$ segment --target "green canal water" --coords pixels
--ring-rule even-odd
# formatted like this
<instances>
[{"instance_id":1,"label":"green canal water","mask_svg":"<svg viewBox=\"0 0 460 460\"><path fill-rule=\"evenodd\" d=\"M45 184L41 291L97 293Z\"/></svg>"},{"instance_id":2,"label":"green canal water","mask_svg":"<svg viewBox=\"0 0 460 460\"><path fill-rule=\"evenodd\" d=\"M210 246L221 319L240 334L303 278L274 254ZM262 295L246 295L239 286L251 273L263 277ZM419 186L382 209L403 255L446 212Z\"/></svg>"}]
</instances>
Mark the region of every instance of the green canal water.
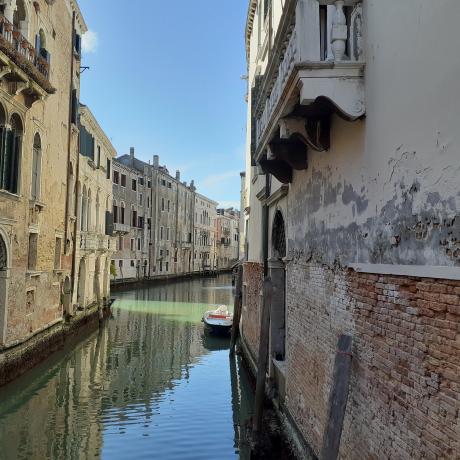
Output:
<instances>
[{"instance_id":1,"label":"green canal water","mask_svg":"<svg viewBox=\"0 0 460 460\"><path fill-rule=\"evenodd\" d=\"M191 280L121 292L112 308L113 315L100 330L68 347L8 386L0 389L0 459L127 459L196 460L249 458L244 440L244 424L251 416L253 397L248 377L238 358L230 359L228 354L229 340L205 335L201 321L202 315L212 305L224 304L232 306L234 294L229 276L222 276L217 279Z\"/></svg>"}]
</instances>

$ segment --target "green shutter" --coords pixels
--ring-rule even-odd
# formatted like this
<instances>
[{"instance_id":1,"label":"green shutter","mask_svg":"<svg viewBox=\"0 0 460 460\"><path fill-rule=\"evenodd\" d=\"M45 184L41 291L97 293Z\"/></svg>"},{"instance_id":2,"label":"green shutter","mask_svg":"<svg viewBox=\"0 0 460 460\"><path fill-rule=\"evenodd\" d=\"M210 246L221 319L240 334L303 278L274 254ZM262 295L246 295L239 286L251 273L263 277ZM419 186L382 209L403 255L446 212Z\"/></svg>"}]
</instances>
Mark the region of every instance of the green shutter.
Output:
<instances>
[{"instance_id":1,"label":"green shutter","mask_svg":"<svg viewBox=\"0 0 460 460\"><path fill-rule=\"evenodd\" d=\"M17 133L12 132L12 141L11 158L9 172L9 183L8 190L12 193L16 194L18 190L18 184L19 162L19 158L21 142L21 135L15 134Z\"/></svg>"},{"instance_id":2,"label":"green shutter","mask_svg":"<svg viewBox=\"0 0 460 460\"><path fill-rule=\"evenodd\" d=\"M1 180L2 182L2 188L8 191L10 191L11 174L10 173L12 164L13 150L13 144L14 138L12 130L7 130L6 133L5 146L4 157L4 161Z\"/></svg>"}]
</instances>

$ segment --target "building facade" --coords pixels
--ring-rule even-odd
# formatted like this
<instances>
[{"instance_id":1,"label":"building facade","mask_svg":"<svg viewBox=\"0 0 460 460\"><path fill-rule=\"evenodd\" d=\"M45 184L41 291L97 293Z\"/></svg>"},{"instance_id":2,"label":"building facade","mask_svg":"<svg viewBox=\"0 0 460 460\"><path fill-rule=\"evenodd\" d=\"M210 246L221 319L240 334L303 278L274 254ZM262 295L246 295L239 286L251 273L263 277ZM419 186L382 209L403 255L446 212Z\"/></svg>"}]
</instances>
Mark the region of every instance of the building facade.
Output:
<instances>
[{"instance_id":1,"label":"building facade","mask_svg":"<svg viewBox=\"0 0 460 460\"><path fill-rule=\"evenodd\" d=\"M165 165L161 167L159 156L154 155L152 164L136 159L133 147L129 155L122 155L113 162L113 187L114 199L113 203L114 229L117 236L117 250L113 257L113 280L117 281L150 278L162 278L183 276L203 271L204 267L209 265L215 267L216 260L214 231L216 210L216 203L197 193L193 180L189 185L181 180L180 171L176 171L175 176L171 175Z\"/></svg>"},{"instance_id":2,"label":"building facade","mask_svg":"<svg viewBox=\"0 0 460 460\"><path fill-rule=\"evenodd\" d=\"M130 154L114 160L112 177L113 185L113 204L114 230L117 240L117 250L112 259L114 268L112 270L116 279L139 278L147 276L150 270L149 246L151 241L149 225L151 227L152 206L151 195L152 185L149 171L134 158L134 149L131 149Z\"/></svg>"},{"instance_id":3,"label":"building facade","mask_svg":"<svg viewBox=\"0 0 460 460\"><path fill-rule=\"evenodd\" d=\"M215 235L217 256L216 257L216 268L219 270L227 270L232 268L239 259L240 212L232 208L227 209L217 209Z\"/></svg>"},{"instance_id":4,"label":"building facade","mask_svg":"<svg viewBox=\"0 0 460 460\"><path fill-rule=\"evenodd\" d=\"M82 309L94 304L102 305L108 298L110 294L110 265L115 246L115 238L111 236L113 232L112 203L113 199L112 188L112 162L116 155L116 151L88 107L80 104L79 115L79 129L80 133L79 152L79 158L77 163L76 208L76 243L74 255L75 272L72 304Z\"/></svg>"},{"instance_id":5,"label":"building facade","mask_svg":"<svg viewBox=\"0 0 460 460\"><path fill-rule=\"evenodd\" d=\"M249 1L246 38L249 79L245 213L247 217L246 248L243 281L242 335L246 358L257 367L262 281L268 275L275 288L270 309L270 387L289 429L319 457L324 450L333 411L329 398L334 385L334 366L339 338L345 336L352 341L350 380L344 382L349 392L341 433L338 458L460 458L460 372L459 361L460 303L458 167L460 103L459 56L450 35L460 14L460 3L453 0L439 3L410 0L388 6L387 2L310 0Z\"/></svg>"},{"instance_id":6,"label":"building facade","mask_svg":"<svg viewBox=\"0 0 460 460\"><path fill-rule=\"evenodd\" d=\"M78 139L77 111L79 90L80 38L87 28L76 2L72 0L56 2L34 2L27 0L7 0L0 3L0 128L2 139L0 149L0 348L19 344L63 319L64 304L70 305L73 243L72 224L69 199L72 195L70 177L75 170L72 162Z\"/></svg>"},{"instance_id":7,"label":"building facade","mask_svg":"<svg viewBox=\"0 0 460 460\"><path fill-rule=\"evenodd\" d=\"M212 271L217 269L217 255L215 234L216 230L215 223L217 202L214 201L200 194L196 193L195 198L194 243L194 272L199 272Z\"/></svg>"}]
</instances>

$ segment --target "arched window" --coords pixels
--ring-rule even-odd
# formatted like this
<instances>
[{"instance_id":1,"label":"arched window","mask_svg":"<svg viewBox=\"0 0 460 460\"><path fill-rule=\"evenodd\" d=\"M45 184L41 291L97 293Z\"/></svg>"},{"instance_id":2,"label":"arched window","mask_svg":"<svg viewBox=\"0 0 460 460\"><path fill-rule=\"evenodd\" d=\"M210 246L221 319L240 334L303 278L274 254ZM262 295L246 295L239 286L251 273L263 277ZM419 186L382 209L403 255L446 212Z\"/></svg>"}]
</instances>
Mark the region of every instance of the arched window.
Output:
<instances>
[{"instance_id":1,"label":"arched window","mask_svg":"<svg viewBox=\"0 0 460 460\"><path fill-rule=\"evenodd\" d=\"M114 223L119 223L118 212L117 200L113 200L113 219Z\"/></svg>"},{"instance_id":2,"label":"arched window","mask_svg":"<svg viewBox=\"0 0 460 460\"><path fill-rule=\"evenodd\" d=\"M9 262L7 249L6 242L1 231L0 232L0 345L3 345L5 341L5 337L7 316L6 313L7 313L8 295L8 273L7 271Z\"/></svg>"},{"instance_id":3,"label":"arched window","mask_svg":"<svg viewBox=\"0 0 460 460\"><path fill-rule=\"evenodd\" d=\"M87 185L83 185L82 197L81 216L81 221L80 219L81 225L81 231L87 231L87 222L88 198L86 186Z\"/></svg>"},{"instance_id":4,"label":"arched window","mask_svg":"<svg viewBox=\"0 0 460 460\"><path fill-rule=\"evenodd\" d=\"M23 127L21 119L17 114L13 114L10 120L10 128L5 125L5 110L0 105L0 188L14 194L18 194L19 182L20 156L22 139Z\"/></svg>"},{"instance_id":5,"label":"arched window","mask_svg":"<svg viewBox=\"0 0 460 460\"><path fill-rule=\"evenodd\" d=\"M91 231L92 229L92 196L91 191L92 190L88 189L88 197L87 214L87 218L86 231Z\"/></svg>"},{"instance_id":6,"label":"arched window","mask_svg":"<svg viewBox=\"0 0 460 460\"><path fill-rule=\"evenodd\" d=\"M24 0L16 0L16 9L13 15L13 24L15 29L20 31L23 36L27 39L29 38L28 35L29 24L27 10Z\"/></svg>"},{"instance_id":7,"label":"arched window","mask_svg":"<svg viewBox=\"0 0 460 460\"><path fill-rule=\"evenodd\" d=\"M0 235L0 271L3 271L7 269L8 264L7 251L6 244L1 234Z\"/></svg>"},{"instance_id":8,"label":"arched window","mask_svg":"<svg viewBox=\"0 0 460 460\"><path fill-rule=\"evenodd\" d=\"M125 206L124 202L121 202L120 205L120 222L121 224L125 224Z\"/></svg>"},{"instance_id":9,"label":"arched window","mask_svg":"<svg viewBox=\"0 0 460 460\"><path fill-rule=\"evenodd\" d=\"M32 199L37 200L40 198L40 193L41 171L41 158L42 152L40 134L36 133L34 138L33 149L32 174L31 197Z\"/></svg>"},{"instance_id":10,"label":"arched window","mask_svg":"<svg viewBox=\"0 0 460 460\"><path fill-rule=\"evenodd\" d=\"M97 192L96 201L96 232L100 232L100 196L99 192Z\"/></svg>"},{"instance_id":11,"label":"arched window","mask_svg":"<svg viewBox=\"0 0 460 460\"><path fill-rule=\"evenodd\" d=\"M47 78L49 78L49 72L51 56L47 48L47 43L46 36L43 30L44 29L40 29L39 33L35 36L36 64L40 72Z\"/></svg>"},{"instance_id":12,"label":"arched window","mask_svg":"<svg viewBox=\"0 0 460 460\"><path fill-rule=\"evenodd\" d=\"M273 256L280 259L286 257L286 249L285 230L285 226L283 217L281 211L277 211L275 215L273 224L272 233L272 242Z\"/></svg>"}]
</instances>

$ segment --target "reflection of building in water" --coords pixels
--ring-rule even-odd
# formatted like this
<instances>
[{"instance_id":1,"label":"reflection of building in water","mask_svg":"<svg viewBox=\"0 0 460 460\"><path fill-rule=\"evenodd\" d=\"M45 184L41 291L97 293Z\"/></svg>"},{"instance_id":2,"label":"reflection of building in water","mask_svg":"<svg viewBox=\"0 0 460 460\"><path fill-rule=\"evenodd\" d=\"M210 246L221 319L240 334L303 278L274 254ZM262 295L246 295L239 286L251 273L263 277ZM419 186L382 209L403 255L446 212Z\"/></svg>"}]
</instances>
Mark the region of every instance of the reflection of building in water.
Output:
<instances>
[{"instance_id":1,"label":"reflection of building in water","mask_svg":"<svg viewBox=\"0 0 460 460\"><path fill-rule=\"evenodd\" d=\"M98 457L102 444L102 424L99 415L102 411L104 381L106 373L108 344L108 330L105 329L64 358L64 362L60 361L52 366L48 366L44 374L40 366L15 383L14 387L3 389L0 398L0 441L2 456L5 452L8 458L27 458L92 459Z\"/></svg>"},{"instance_id":2,"label":"reflection of building in water","mask_svg":"<svg viewBox=\"0 0 460 460\"><path fill-rule=\"evenodd\" d=\"M235 355L230 358L232 398L233 423L235 432L234 436L235 448L239 449L239 460L249 460L251 457L251 450L247 433L248 424L251 420L253 407L253 393L247 372L243 368L241 364L241 358Z\"/></svg>"},{"instance_id":3,"label":"reflection of building in water","mask_svg":"<svg viewBox=\"0 0 460 460\"><path fill-rule=\"evenodd\" d=\"M170 390L175 390L175 397L180 393L179 387L192 381L189 370L205 356L226 370L226 354L224 342L203 339L201 315L212 294L193 281L185 283L189 290L197 290L201 293L194 303L182 303L135 300L141 293L126 292L113 308L115 319L109 321L101 333L93 335L77 347L70 345L68 354L53 357L54 363L49 362L37 368L16 382L14 387L0 389L0 459L6 451L7 458L92 459L101 456L103 446L110 444L110 434L117 435L134 424L135 430L154 429L154 423L161 421L160 405ZM234 374L232 408L244 415L236 417L235 443L240 437L240 427L245 416L248 398L243 376ZM229 394L224 387L229 383L224 376L219 379L218 392L222 409L229 410ZM183 299L184 287L169 285L168 297ZM232 295L226 289L217 290L216 297ZM213 361L219 352L225 354L224 361ZM152 297L160 295L161 290L156 290ZM210 379L209 388L216 384Z\"/></svg>"},{"instance_id":4,"label":"reflection of building in water","mask_svg":"<svg viewBox=\"0 0 460 460\"><path fill-rule=\"evenodd\" d=\"M201 325L191 326L189 322L175 321L165 321L165 317L159 314L141 314L137 311L120 309L115 311L116 321L109 331L112 351L109 358L108 365L111 374L109 385L112 401L112 405L120 408L135 403L146 403L146 409L150 408L152 395L174 387L174 380L188 377L190 368L203 355L208 353L204 348L201 341ZM173 307L165 312L166 318L173 313ZM137 379L132 379L135 374ZM122 417L121 412L117 417Z\"/></svg>"},{"instance_id":5,"label":"reflection of building in water","mask_svg":"<svg viewBox=\"0 0 460 460\"><path fill-rule=\"evenodd\" d=\"M216 279L211 278L201 279L195 279L187 283L179 282L172 282L164 285L156 286L147 286L143 289L128 291L119 295L119 298L137 300L168 302L202 303L206 303L210 305L223 305L233 306L234 292L228 277L220 277Z\"/></svg>"}]
</instances>

